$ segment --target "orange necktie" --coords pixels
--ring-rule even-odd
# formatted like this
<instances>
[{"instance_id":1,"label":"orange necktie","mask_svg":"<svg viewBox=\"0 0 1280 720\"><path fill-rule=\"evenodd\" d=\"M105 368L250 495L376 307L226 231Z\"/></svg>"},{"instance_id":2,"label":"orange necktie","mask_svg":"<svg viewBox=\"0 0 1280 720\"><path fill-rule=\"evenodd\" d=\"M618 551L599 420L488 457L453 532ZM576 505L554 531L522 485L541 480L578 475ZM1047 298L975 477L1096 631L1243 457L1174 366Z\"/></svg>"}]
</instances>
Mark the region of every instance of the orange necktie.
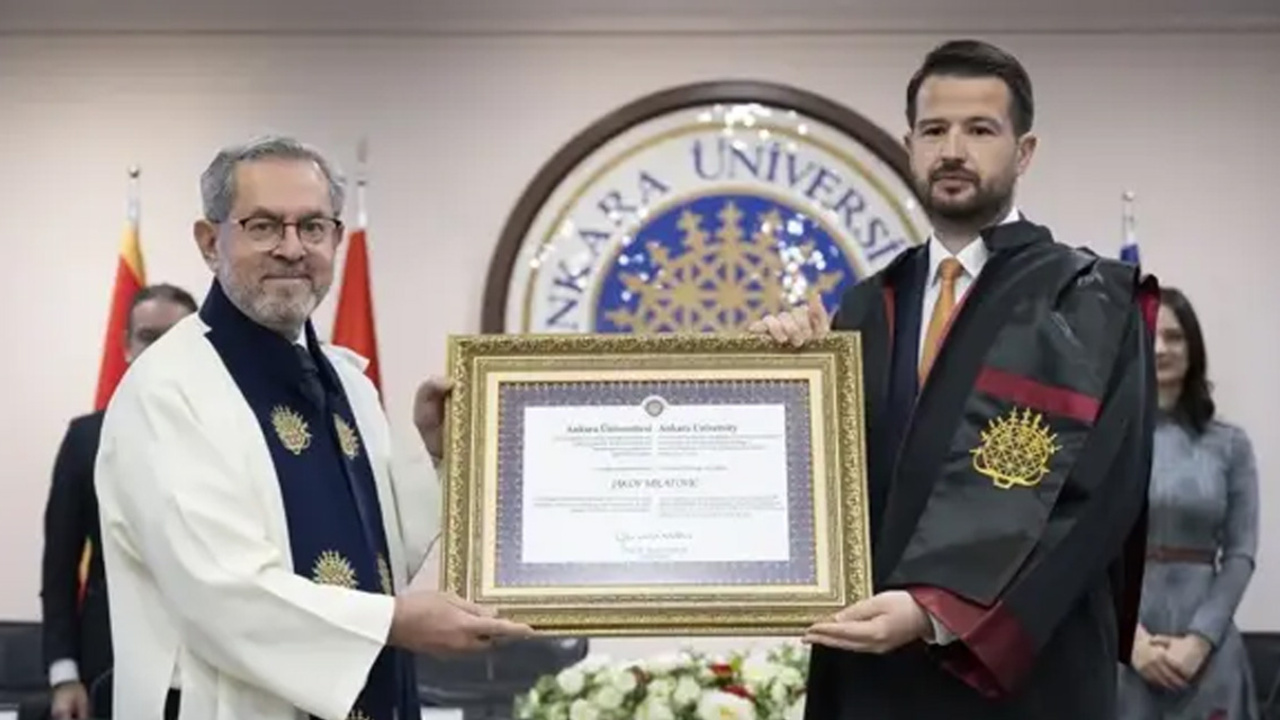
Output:
<instances>
[{"instance_id":1,"label":"orange necktie","mask_svg":"<svg viewBox=\"0 0 1280 720\"><path fill-rule=\"evenodd\" d=\"M919 369L921 383L929 372L937 353L940 340L955 305L956 295L955 291L956 281L963 271L963 266L952 256L941 261L939 268L941 283L940 293L932 314L924 341L924 345Z\"/></svg>"}]
</instances>

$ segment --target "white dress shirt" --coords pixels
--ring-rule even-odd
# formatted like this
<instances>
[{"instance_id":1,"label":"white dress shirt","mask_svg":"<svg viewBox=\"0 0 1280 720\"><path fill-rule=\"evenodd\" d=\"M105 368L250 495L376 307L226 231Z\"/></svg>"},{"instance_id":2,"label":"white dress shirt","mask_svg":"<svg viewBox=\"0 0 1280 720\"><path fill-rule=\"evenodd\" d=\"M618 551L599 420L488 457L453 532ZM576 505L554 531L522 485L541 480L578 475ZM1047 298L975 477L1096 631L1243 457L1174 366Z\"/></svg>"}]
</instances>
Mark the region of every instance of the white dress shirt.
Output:
<instances>
[{"instance_id":1,"label":"white dress shirt","mask_svg":"<svg viewBox=\"0 0 1280 720\"><path fill-rule=\"evenodd\" d=\"M988 260L989 252L980 235L973 238L959 253L953 254L937 239L936 235L931 235L928 245L928 253L929 265L922 305L917 364L922 359L926 336L931 316L941 294L942 280L938 269L945 258L953 257L960 262L963 270L956 280L955 299L957 307ZM1001 225L1021 220L1021 213L1014 207L1010 212L999 224Z\"/></svg>"},{"instance_id":2,"label":"white dress shirt","mask_svg":"<svg viewBox=\"0 0 1280 720\"><path fill-rule=\"evenodd\" d=\"M62 684L70 682L79 682L80 680L77 661L69 658L55 660L50 664L49 677L50 686L55 688Z\"/></svg>"},{"instance_id":3,"label":"white dress shirt","mask_svg":"<svg viewBox=\"0 0 1280 720\"><path fill-rule=\"evenodd\" d=\"M989 251L980 235L973 238L959 253L953 254L941 243L935 235L931 235L928 245L929 266L922 302L917 364L922 360L926 337L932 314L941 294L942 280L939 269L944 258L954 257L964 269L956 279L955 296L956 307L961 302L989 258ZM933 628L935 644L946 644L954 641L956 636L930 613L929 618ZM1007 224L1021 219L1021 213L1015 207L999 224Z\"/></svg>"}]
</instances>

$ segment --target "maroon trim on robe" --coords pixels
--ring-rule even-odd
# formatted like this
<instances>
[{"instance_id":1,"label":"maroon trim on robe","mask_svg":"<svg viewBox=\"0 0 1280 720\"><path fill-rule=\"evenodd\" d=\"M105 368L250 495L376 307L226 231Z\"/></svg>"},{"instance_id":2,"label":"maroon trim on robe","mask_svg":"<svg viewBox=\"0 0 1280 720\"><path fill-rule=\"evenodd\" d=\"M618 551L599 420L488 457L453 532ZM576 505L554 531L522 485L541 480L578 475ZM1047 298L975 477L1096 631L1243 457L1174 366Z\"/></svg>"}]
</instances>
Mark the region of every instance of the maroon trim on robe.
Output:
<instances>
[{"instance_id":1,"label":"maroon trim on robe","mask_svg":"<svg viewBox=\"0 0 1280 720\"><path fill-rule=\"evenodd\" d=\"M884 300L887 314L889 345L891 348L894 330L895 310L895 296L894 289L889 286L885 286L883 290Z\"/></svg>"},{"instance_id":2,"label":"maroon trim on robe","mask_svg":"<svg viewBox=\"0 0 1280 720\"><path fill-rule=\"evenodd\" d=\"M1091 426L1100 412L1100 400L1078 392L1041 383L1031 378L984 366L975 382L977 390L1047 414L1072 418Z\"/></svg>"},{"instance_id":3,"label":"maroon trim on robe","mask_svg":"<svg viewBox=\"0 0 1280 720\"><path fill-rule=\"evenodd\" d=\"M1154 331L1160 305L1160 288L1156 276L1148 275L1141 282L1139 288L1139 304L1148 329Z\"/></svg>"},{"instance_id":4,"label":"maroon trim on robe","mask_svg":"<svg viewBox=\"0 0 1280 720\"><path fill-rule=\"evenodd\" d=\"M1136 629L1140 621L1141 590L1145 571L1147 536L1147 510L1145 506L1125 542L1121 562L1122 586L1116 590L1119 660L1122 665L1131 666ZM1148 275L1141 280L1138 290L1138 304L1144 321L1149 331L1154 333L1160 304L1160 290L1158 280L1154 275Z\"/></svg>"},{"instance_id":5,"label":"maroon trim on robe","mask_svg":"<svg viewBox=\"0 0 1280 720\"><path fill-rule=\"evenodd\" d=\"M907 589L915 600L958 638L953 643L938 647L942 665L987 698L1000 698L1011 693L1031 666L1034 654L1032 641L1015 618L998 602L989 609L969 602L940 588L919 586Z\"/></svg>"}]
</instances>

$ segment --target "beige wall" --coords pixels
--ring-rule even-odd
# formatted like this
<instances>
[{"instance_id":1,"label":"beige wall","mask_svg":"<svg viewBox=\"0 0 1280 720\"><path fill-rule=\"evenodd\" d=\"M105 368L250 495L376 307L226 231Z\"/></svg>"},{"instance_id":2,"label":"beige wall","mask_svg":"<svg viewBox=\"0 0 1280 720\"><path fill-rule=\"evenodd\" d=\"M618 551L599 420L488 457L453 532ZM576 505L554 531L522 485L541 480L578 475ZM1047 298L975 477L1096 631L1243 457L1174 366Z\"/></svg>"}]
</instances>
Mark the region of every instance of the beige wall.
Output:
<instances>
[{"instance_id":1,"label":"beige wall","mask_svg":"<svg viewBox=\"0 0 1280 720\"><path fill-rule=\"evenodd\" d=\"M291 132L330 149L350 167L359 135L368 134L372 149L371 238L389 413L405 427L412 389L425 374L441 370L446 333L477 330L487 262L507 213L541 163L586 124L640 94L692 80L743 77L789 82L845 102L898 136L902 128L903 84L924 52L940 38L915 35L690 35L397 37L182 35L0 36L0 235L5 245L0 333L11 344L0 360L0 431L7 453L0 480L0 617L37 618L41 519L53 455L67 420L91 404L104 317L124 208L124 169L136 161L143 167L143 242L150 279L178 282L202 296L209 280L190 240L190 225L198 210L197 176L218 145L266 130ZM1185 287L1202 312L1211 348L1211 366L1224 415L1247 426L1256 444L1263 477L1264 531L1260 568L1239 617L1245 627L1280 629L1280 530L1280 504L1271 488L1280 469L1280 425L1270 420L1280 392L1276 369L1280 250L1271 213L1280 161L1280 35L1034 35L993 37L1024 59L1035 79L1042 148L1020 195L1023 209L1067 240L1113 254L1119 238L1119 193L1137 190L1144 257L1165 282ZM640 648L606 642L609 653L631 654ZM332 302L317 316L321 329L330 327Z\"/></svg>"}]
</instances>

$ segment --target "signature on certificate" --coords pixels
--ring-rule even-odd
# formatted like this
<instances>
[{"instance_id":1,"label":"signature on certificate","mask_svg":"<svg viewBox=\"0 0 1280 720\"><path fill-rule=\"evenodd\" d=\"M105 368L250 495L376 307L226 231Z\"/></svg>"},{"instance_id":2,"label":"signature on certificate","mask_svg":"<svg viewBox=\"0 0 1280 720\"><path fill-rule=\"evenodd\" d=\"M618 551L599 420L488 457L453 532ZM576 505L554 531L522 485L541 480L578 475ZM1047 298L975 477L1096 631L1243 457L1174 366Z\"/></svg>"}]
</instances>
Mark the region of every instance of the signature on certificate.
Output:
<instances>
[{"instance_id":1,"label":"signature on certificate","mask_svg":"<svg viewBox=\"0 0 1280 720\"><path fill-rule=\"evenodd\" d=\"M680 531L634 533L622 531L615 534L615 539L620 549L624 554L647 560L662 560L687 554L693 538L692 534Z\"/></svg>"}]
</instances>

